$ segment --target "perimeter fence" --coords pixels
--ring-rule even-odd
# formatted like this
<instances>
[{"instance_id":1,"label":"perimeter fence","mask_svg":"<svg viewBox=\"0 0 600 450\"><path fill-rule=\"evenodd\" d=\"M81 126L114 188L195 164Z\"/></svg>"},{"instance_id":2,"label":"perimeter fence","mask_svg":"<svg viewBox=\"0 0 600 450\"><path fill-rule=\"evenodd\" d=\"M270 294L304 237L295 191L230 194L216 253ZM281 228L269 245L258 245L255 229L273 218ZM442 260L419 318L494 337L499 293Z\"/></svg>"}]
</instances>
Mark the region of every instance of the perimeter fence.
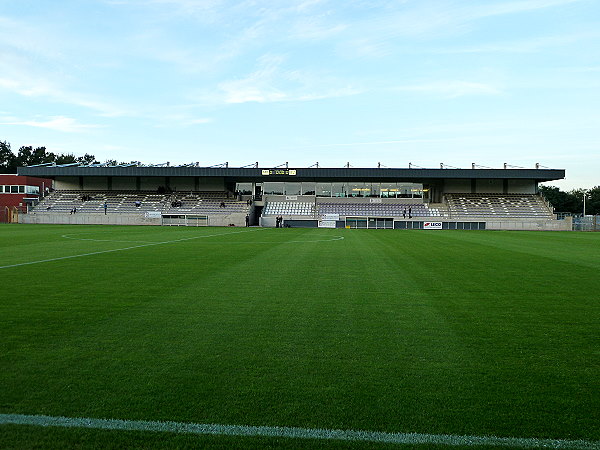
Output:
<instances>
[{"instance_id":1,"label":"perimeter fence","mask_svg":"<svg viewBox=\"0 0 600 450\"><path fill-rule=\"evenodd\" d=\"M573 217L573 231L600 231L600 215L587 215L585 216Z\"/></svg>"}]
</instances>

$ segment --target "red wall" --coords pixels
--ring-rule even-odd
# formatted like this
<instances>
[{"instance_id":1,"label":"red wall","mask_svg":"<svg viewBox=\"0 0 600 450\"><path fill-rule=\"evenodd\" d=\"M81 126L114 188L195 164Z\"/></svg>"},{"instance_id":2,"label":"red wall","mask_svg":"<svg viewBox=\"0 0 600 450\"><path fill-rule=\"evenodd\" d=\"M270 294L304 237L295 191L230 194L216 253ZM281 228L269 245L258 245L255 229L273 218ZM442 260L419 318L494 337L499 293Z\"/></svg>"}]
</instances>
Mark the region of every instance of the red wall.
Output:
<instances>
[{"instance_id":1,"label":"red wall","mask_svg":"<svg viewBox=\"0 0 600 450\"><path fill-rule=\"evenodd\" d=\"M52 187L52 180L25 176L0 174L0 185L18 185L39 186L40 190L40 193L43 193L45 187ZM4 193L0 193L0 207L2 210L6 206L12 207L24 204L23 199L36 197L36 194L16 193Z\"/></svg>"}]
</instances>

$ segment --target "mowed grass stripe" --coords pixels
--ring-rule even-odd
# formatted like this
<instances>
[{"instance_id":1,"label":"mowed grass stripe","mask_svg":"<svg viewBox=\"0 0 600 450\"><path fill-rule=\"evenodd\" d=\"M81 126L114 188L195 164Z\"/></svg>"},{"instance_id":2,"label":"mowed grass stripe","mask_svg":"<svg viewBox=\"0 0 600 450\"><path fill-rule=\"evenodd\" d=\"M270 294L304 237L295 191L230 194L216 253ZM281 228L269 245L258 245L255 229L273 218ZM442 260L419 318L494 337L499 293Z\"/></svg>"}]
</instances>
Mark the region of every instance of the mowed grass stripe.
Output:
<instances>
[{"instance_id":1,"label":"mowed grass stripe","mask_svg":"<svg viewBox=\"0 0 600 450\"><path fill-rule=\"evenodd\" d=\"M125 247L121 248L102 250L86 253L74 255L62 256L40 260L18 263L0 266L0 269L10 268L35 264L52 262L56 261L82 257L123 251L141 248L175 243L198 239L229 235L240 233L246 233L260 230L246 230L244 231L237 231L188 237L182 238L159 242L152 242ZM82 241L107 242L118 242L122 243L128 241L106 240L82 239ZM64 238L66 236L60 236Z\"/></svg>"},{"instance_id":2,"label":"mowed grass stripe","mask_svg":"<svg viewBox=\"0 0 600 450\"><path fill-rule=\"evenodd\" d=\"M494 446L518 448L537 448L594 450L600 448L600 442L577 440L522 438L507 438L492 436L475 436L441 435L414 433L392 433L350 430L320 429L313 429L294 427L277 427L187 423L167 421L162 422L154 421L57 417L37 415L0 414L0 425L28 425L45 427L85 428L109 430L161 432L206 435L219 435L245 437L267 437L301 439L333 440L363 442L418 445L438 445L467 447L474 446Z\"/></svg>"},{"instance_id":3,"label":"mowed grass stripe","mask_svg":"<svg viewBox=\"0 0 600 450\"><path fill-rule=\"evenodd\" d=\"M110 417L201 423L296 426L312 429L363 429L389 433L407 430L428 434L524 436L598 440L598 310L592 294L600 290L597 271L575 262L592 255L599 240L569 242L570 233L546 233L548 252L562 251L565 261L549 262L547 257L503 246L504 233L477 233L479 242L461 242L469 232L437 232L283 229L188 241L179 245L156 246L118 255L107 254L52 263L35 283L5 284L0 309L0 411L4 413L41 413L55 416ZM290 243L317 235L344 235L344 241ZM137 232L115 226L114 235L141 237ZM250 236L273 245L243 243ZM151 240L165 229L144 231ZM528 233L514 233L515 239L527 242ZM25 273L26 267L0 274Z\"/></svg>"}]
</instances>

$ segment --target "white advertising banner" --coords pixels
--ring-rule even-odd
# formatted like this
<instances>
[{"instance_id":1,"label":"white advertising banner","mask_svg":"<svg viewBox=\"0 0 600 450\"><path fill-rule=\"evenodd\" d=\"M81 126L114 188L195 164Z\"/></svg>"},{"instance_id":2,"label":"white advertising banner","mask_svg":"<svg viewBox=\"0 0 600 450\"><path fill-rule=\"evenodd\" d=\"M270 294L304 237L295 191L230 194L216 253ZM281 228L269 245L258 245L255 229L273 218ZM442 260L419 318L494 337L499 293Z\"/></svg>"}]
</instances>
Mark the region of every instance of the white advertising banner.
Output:
<instances>
[{"instance_id":1,"label":"white advertising banner","mask_svg":"<svg viewBox=\"0 0 600 450\"><path fill-rule=\"evenodd\" d=\"M424 222L423 227L423 229L442 229L442 222Z\"/></svg>"},{"instance_id":2,"label":"white advertising banner","mask_svg":"<svg viewBox=\"0 0 600 450\"><path fill-rule=\"evenodd\" d=\"M321 228L336 228L336 221L334 220L322 220L318 222L318 227Z\"/></svg>"},{"instance_id":3,"label":"white advertising banner","mask_svg":"<svg viewBox=\"0 0 600 450\"><path fill-rule=\"evenodd\" d=\"M327 221L335 221L340 220L340 216L339 214L335 214L329 213L331 214L323 214L321 217L322 220Z\"/></svg>"}]
</instances>

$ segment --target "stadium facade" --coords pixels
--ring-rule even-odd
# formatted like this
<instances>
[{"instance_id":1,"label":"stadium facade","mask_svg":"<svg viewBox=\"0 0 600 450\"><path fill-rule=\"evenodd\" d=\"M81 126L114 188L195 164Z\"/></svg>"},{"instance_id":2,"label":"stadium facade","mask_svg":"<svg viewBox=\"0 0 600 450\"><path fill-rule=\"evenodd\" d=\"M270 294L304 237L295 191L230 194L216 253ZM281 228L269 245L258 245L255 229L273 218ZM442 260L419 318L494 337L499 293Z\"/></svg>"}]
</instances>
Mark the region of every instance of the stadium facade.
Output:
<instances>
[{"instance_id":1,"label":"stadium facade","mask_svg":"<svg viewBox=\"0 0 600 450\"><path fill-rule=\"evenodd\" d=\"M53 181L49 179L43 179L26 176L20 176L12 174L0 174L0 222L17 222L19 214L27 211L29 205L35 205L44 194L52 186Z\"/></svg>"},{"instance_id":2,"label":"stadium facade","mask_svg":"<svg viewBox=\"0 0 600 450\"><path fill-rule=\"evenodd\" d=\"M214 167L125 164L113 166L72 164L34 166L18 168L19 175L52 179L54 191L20 220L29 223L105 223L211 225L245 225L247 215L251 225L274 226L276 217L282 217L286 226L326 226L360 228L427 228L426 224L434 223L436 227L470 229L566 229L569 225L556 219L550 206L538 193L538 183L565 178L565 170L540 168L469 169L383 168L300 168Z\"/></svg>"}]
</instances>

